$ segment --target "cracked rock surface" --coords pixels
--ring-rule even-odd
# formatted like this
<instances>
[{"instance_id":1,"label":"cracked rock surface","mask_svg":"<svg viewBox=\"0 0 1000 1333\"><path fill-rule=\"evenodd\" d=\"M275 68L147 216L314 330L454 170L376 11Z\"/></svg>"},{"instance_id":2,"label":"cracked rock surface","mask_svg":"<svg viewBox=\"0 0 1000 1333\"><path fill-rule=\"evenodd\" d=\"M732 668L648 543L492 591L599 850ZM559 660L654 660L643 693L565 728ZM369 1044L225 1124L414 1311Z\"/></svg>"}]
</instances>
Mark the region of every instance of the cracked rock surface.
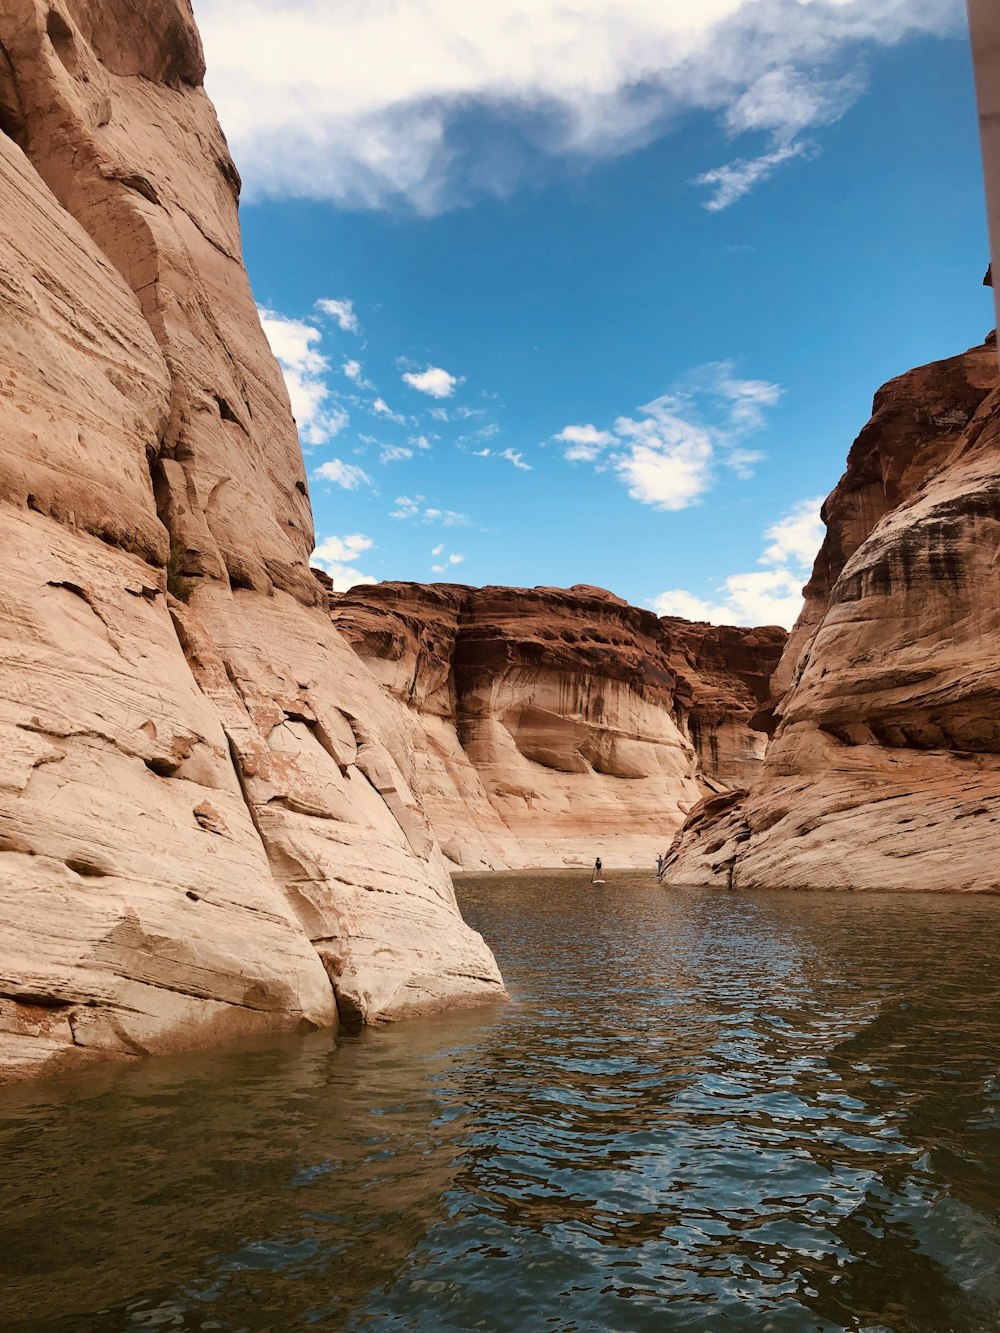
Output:
<instances>
[{"instance_id":1,"label":"cracked rock surface","mask_svg":"<svg viewBox=\"0 0 1000 1333\"><path fill-rule=\"evenodd\" d=\"M0 13L0 959L0 1079L30 1077L110 1056L127 1059L263 1030L379 1020L503 996L502 982L489 949L460 919L444 861L414 796L392 701L333 627L306 561L314 540L303 465L283 380L262 333L241 258L237 213L239 178L203 88L201 44L185 1L9 0Z\"/></svg>"}]
</instances>

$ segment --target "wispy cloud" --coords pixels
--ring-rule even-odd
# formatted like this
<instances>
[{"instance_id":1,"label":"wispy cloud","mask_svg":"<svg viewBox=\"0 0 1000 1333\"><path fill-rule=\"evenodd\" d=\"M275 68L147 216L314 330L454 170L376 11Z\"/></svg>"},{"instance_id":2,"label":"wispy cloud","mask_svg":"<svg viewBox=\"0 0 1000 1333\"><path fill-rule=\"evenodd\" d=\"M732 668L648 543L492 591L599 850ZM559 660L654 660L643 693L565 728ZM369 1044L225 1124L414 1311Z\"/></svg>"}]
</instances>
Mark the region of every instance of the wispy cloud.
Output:
<instances>
[{"instance_id":1,"label":"wispy cloud","mask_svg":"<svg viewBox=\"0 0 1000 1333\"><path fill-rule=\"evenodd\" d=\"M553 438L568 445L563 455L570 461L592 461L597 458L605 447L615 442L616 437L611 432L599 430L591 424L576 426L567 426Z\"/></svg>"},{"instance_id":2,"label":"wispy cloud","mask_svg":"<svg viewBox=\"0 0 1000 1333\"><path fill-rule=\"evenodd\" d=\"M398 424L405 424L406 418L389 407L383 398L377 397L371 405L371 410L374 415L382 416Z\"/></svg>"},{"instance_id":3,"label":"wispy cloud","mask_svg":"<svg viewBox=\"0 0 1000 1333\"><path fill-rule=\"evenodd\" d=\"M395 502L396 508L390 512L390 517L399 520L407 520L414 519L423 523L436 524L447 527L465 525L471 522L467 516L455 511L441 509L427 504L426 497L422 495L408 496L397 496Z\"/></svg>"},{"instance_id":4,"label":"wispy cloud","mask_svg":"<svg viewBox=\"0 0 1000 1333\"><path fill-rule=\"evenodd\" d=\"M355 359L348 359L341 365L342 373L360 389L369 390L374 388L373 384L364 377L361 363Z\"/></svg>"},{"instance_id":5,"label":"wispy cloud","mask_svg":"<svg viewBox=\"0 0 1000 1333\"><path fill-rule=\"evenodd\" d=\"M713 192L711 196L703 205L707 211L716 212L729 207L747 194L757 185L769 179L780 166L789 161L811 153L813 149L802 141L782 145L760 156L750 159L738 159L703 173L696 178L694 184L709 187Z\"/></svg>"},{"instance_id":6,"label":"wispy cloud","mask_svg":"<svg viewBox=\"0 0 1000 1333\"><path fill-rule=\"evenodd\" d=\"M355 533L343 537L329 536L319 540L310 563L322 569L332 578L335 590L341 592L360 584L374 584L378 580L356 568L353 562L374 546L373 540L363 534Z\"/></svg>"},{"instance_id":7,"label":"wispy cloud","mask_svg":"<svg viewBox=\"0 0 1000 1333\"><path fill-rule=\"evenodd\" d=\"M361 332L359 320L354 310L353 301L349 299L342 299L320 298L315 304L317 310L335 321L341 330L357 335Z\"/></svg>"},{"instance_id":8,"label":"wispy cloud","mask_svg":"<svg viewBox=\"0 0 1000 1333\"><path fill-rule=\"evenodd\" d=\"M405 372L402 376L403 381L419 392L437 399L446 399L452 397L460 379L440 367L431 366L421 372Z\"/></svg>"},{"instance_id":9,"label":"wispy cloud","mask_svg":"<svg viewBox=\"0 0 1000 1333\"><path fill-rule=\"evenodd\" d=\"M799 615L802 605L801 589L808 576L825 531L820 515L821 500L816 496L798 502L785 516L769 526L763 535L767 544L758 562L765 569L729 575L718 588L719 601L708 600L683 589L672 589L654 598L653 607L658 613L719 624L761 625L778 624L790 629Z\"/></svg>"},{"instance_id":10,"label":"wispy cloud","mask_svg":"<svg viewBox=\"0 0 1000 1333\"><path fill-rule=\"evenodd\" d=\"M963 16L959 0L616 0L500 0L487 6L448 0L333 5L321 0L276 5L273 0L198 0L198 14L208 59L208 84L243 174L249 198L294 196L327 199L349 207L382 208L402 202L428 215L483 195L508 195L539 162L594 160L626 153L672 130L690 110L714 114L733 138L750 135L766 142L711 174L714 207L725 207L781 164L805 153L805 135L830 123L862 92L862 82L841 77L868 44L892 45L910 34L958 32Z\"/></svg>"},{"instance_id":11,"label":"wispy cloud","mask_svg":"<svg viewBox=\"0 0 1000 1333\"><path fill-rule=\"evenodd\" d=\"M317 467L312 474L314 478L330 482L341 487L346 490L357 490L362 486L373 486L372 478L359 466L345 462L339 459L332 459Z\"/></svg>"},{"instance_id":12,"label":"wispy cloud","mask_svg":"<svg viewBox=\"0 0 1000 1333\"><path fill-rule=\"evenodd\" d=\"M516 469L528 471L532 470L531 465L525 462L521 451L515 451L511 448L505 448L498 456L503 459L510 462Z\"/></svg>"},{"instance_id":13,"label":"wispy cloud","mask_svg":"<svg viewBox=\"0 0 1000 1333\"><path fill-rule=\"evenodd\" d=\"M432 572L437 573L443 573L452 568L464 562L466 558L464 554L456 553L450 553L443 562L432 566ZM443 546L438 546L431 553L439 556L443 551Z\"/></svg>"},{"instance_id":14,"label":"wispy cloud","mask_svg":"<svg viewBox=\"0 0 1000 1333\"><path fill-rule=\"evenodd\" d=\"M640 408L638 417L619 416L609 431L588 423L565 426L553 439L565 445L564 456L569 462L588 462L616 474L636 500L662 510L680 510L698 502L711 486L716 465L731 466L741 478L752 475L753 464L764 455L744 447L743 440L765 426L767 409L774 407L781 397L781 387L766 381L737 377L732 361L700 366L670 391Z\"/></svg>"},{"instance_id":15,"label":"wispy cloud","mask_svg":"<svg viewBox=\"0 0 1000 1333\"><path fill-rule=\"evenodd\" d=\"M263 328L273 352L281 368L302 443L307 446L317 446L330 442L349 422L349 415L340 404L325 379L330 370L329 359L321 352L322 330L303 320L290 318L266 307L260 307L259 312Z\"/></svg>"},{"instance_id":16,"label":"wispy cloud","mask_svg":"<svg viewBox=\"0 0 1000 1333\"><path fill-rule=\"evenodd\" d=\"M405 446L391 445L384 445L381 449L379 457L379 462L383 464L406 460L413 457L413 450Z\"/></svg>"}]
</instances>

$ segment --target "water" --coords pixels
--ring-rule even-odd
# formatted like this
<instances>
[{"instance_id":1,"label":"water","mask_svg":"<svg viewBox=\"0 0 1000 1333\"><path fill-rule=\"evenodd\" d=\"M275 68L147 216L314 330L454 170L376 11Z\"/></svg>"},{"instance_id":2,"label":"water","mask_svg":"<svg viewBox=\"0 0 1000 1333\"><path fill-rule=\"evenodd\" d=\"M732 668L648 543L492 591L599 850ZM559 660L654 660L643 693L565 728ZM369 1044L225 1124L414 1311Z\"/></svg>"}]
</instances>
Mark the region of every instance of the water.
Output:
<instances>
[{"instance_id":1,"label":"water","mask_svg":"<svg viewBox=\"0 0 1000 1333\"><path fill-rule=\"evenodd\" d=\"M562 875L492 876L459 884L466 915L493 943L515 1002L333 1042L328 1034L276 1039L195 1056L100 1068L75 1079L0 1092L0 1327L7 1333L143 1329L511 1331L832 1330L907 1333L1000 1330L1000 904L994 899L672 893L639 876L611 876L603 891Z\"/></svg>"}]
</instances>

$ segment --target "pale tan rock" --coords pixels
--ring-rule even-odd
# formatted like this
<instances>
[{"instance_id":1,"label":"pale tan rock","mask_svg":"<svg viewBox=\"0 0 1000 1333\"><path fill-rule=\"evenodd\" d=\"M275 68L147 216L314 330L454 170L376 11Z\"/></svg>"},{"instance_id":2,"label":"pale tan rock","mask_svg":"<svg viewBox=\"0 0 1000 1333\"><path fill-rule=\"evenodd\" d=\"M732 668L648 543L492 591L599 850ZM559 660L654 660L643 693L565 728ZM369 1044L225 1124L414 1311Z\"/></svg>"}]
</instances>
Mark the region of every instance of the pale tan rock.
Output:
<instances>
[{"instance_id":1,"label":"pale tan rock","mask_svg":"<svg viewBox=\"0 0 1000 1333\"><path fill-rule=\"evenodd\" d=\"M719 883L738 888L781 887L879 890L1000 891L1000 607L995 574L1000 553L1000 410L995 349L989 345L901 376L879 391L872 420L852 448L846 473L823 509L829 532L817 559L804 610L775 678L784 692L775 709L776 730L760 777L741 804L722 811L696 810L678 841L670 879L676 883Z\"/></svg>"},{"instance_id":2,"label":"pale tan rock","mask_svg":"<svg viewBox=\"0 0 1000 1333\"><path fill-rule=\"evenodd\" d=\"M405 707L400 725L413 756L411 782L451 864L467 870L589 864L598 853L610 864L650 866L704 790L723 787L753 771L763 753L764 739L746 724L766 695L767 682L786 637L781 629L749 630L661 619L597 588L474 589L455 585L384 584L354 588L331 603L331 616L392 698Z\"/></svg>"},{"instance_id":3,"label":"pale tan rock","mask_svg":"<svg viewBox=\"0 0 1000 1333\"><path fill-rule=\"evenodd\" d=\"M304 470L282 378L263 336L240 255L236 172L202 86L201 46L184 0L155 0L139 8L125 0L12 0L0 14L0 736L0 1078L23 1077L105 1056L124 1057L200 1044L253 1030L336 1023L338 1001L347 1018L372 1020L503 996L490 950L460 919L443 860L404 775L395 718L378 685L333 629L306 560L314 543Z\"/></svg>"}]
</instances>

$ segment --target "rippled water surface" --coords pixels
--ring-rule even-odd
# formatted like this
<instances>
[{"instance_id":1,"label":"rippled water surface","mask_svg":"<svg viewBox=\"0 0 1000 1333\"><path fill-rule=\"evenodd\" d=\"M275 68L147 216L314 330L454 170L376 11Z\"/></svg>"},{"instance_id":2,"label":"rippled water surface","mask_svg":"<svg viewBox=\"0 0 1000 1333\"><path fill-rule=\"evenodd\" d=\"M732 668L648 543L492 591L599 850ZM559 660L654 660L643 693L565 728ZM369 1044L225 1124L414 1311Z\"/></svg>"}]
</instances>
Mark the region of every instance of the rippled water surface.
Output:
<instances>
[{"instance_id":1,"label":"rippled water surface","mask_svg":"<svg viewBox=\"0 0 1000 1333\"><path fill-rule=\"evenodd\" d=\"M531 875L473 878L458 885L466 915L493 943L514 1003L332 1041L325 1033L92 1072L75 1079L0 1092L0 1327L7 1333L133 1329L362 1330L839 1330L903 1333L1000 1330L1000 901L896 896L676 893L631 874L594 890L576 875Z\"/></svg>"}]
</instances>

